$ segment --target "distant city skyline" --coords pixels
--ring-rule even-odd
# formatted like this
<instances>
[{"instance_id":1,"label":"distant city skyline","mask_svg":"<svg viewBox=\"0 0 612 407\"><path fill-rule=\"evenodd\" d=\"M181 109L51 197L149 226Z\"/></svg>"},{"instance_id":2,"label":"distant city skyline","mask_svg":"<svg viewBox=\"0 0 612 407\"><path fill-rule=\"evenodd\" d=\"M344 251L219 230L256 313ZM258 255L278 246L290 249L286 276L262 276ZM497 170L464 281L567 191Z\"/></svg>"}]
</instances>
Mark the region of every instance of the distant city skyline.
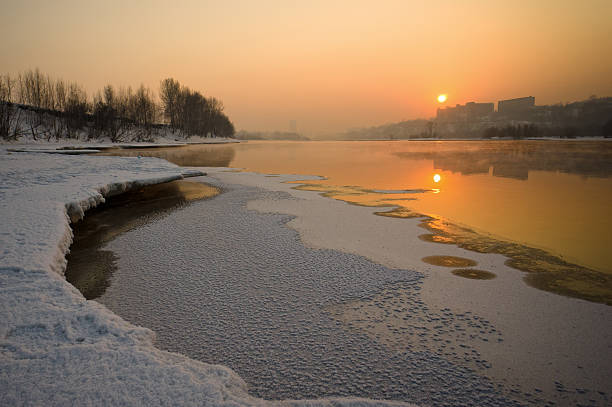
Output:
<instances>
[{"instance_id":1,"label":"distant city skyline","mask_svg":"<svg viewBox=\"0 0 612 407\"><path fill-rule=\"evenodd\" d=\"M436 112L436 118L444 120L450 116L455 115L459 112L463 112L462 114L466 115L466 119L482 117L495 112L500 113L508 113L521 112L530 108L535 107L535 97L531 96L526 96L517 98L498 100L497 103L497 111L495 108L495 103L488 101L470 101L463 105L458 103L454 106L449 106L439 107Z\"/></svg>"},{"instance_id":2,"label":"distant city skyline","mask_svg":"<svg viewBox=\"0 0 612 407\"><path fill-rule=\"evenodd\" d=\"M516 2L442 1L432 4L392 1L377 4L355 1L289 3L281 1L228 1L222 3L186 0L173 5L160 1L139 2L47 1L24 0L19 2L3 1L0 22L2 73L14 74L35 67L52 76L82 83L90 94L108 84L137 87L142 83L157 92L160 79L171 77L196 90L222 100L227 113L238 130L285 130L293 119L305 135L333 134L347 129L436 116L438 94L449 96L444 106L533 95L542 105L583 100L591 95L612 96L612 4L609 0Z\"/></svg>"}]
</instances>

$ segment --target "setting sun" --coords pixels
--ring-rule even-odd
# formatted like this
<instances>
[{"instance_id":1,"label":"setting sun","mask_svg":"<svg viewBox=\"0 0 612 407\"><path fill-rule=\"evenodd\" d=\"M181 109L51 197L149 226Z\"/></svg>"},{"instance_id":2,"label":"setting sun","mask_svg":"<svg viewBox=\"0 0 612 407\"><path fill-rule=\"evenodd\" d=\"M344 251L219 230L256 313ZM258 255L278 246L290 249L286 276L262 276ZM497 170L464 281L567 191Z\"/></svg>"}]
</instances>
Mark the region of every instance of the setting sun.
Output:
<instances>
[{"instance_id":1,"label":"setting sun","mask_svg":"<svg viewBox=\"0 0 612 407\"><path fill-rule=\"evenodd\" d=\"M437 99L439 103L444 103L447 99L447 95L445 94L440 94L437 98Z\"/></svg>"},{"instance_id":2,"label":"setting sun","mask_svg":"<svg viewBox=\"0 0 612 407\"><path fill-rule=\"evenodd\" d=\"M433 179L434 182L437 183L441 180L441 176L438 174L434 174Z\"/></svg>"}]
</instances>

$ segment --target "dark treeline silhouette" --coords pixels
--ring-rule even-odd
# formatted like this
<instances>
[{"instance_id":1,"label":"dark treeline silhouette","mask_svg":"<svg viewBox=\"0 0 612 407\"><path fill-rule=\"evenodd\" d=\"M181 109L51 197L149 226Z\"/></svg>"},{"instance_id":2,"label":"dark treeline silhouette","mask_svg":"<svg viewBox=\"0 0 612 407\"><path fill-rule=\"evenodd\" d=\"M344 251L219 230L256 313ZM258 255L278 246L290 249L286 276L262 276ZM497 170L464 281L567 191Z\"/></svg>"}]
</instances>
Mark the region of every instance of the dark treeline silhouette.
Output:
<instances>
[{"instance_id":1,"label":"dark treeline silhouette","mask_svg":"<svg viewBox=\"0 0 612 407\"><path fill-rule=\"evenodd\" d=\"M153 92L142 84L135 90L129 87L116 88L109 84L99 91L89 100L83 87L77 83L54 79L36 69L20 73L15 77L0 74L0 139L15 140L21 136L29 134L35 140L41 138L48 140L64 138L76 138L84 134L88 139L101 139L107 137L113 142L134 140L139 141L152 140L155 135L170 135L176 139L186 138L195 135L207 137L233 137L235 131L232 123L224 113L222 103L214 98L205 98L201 93L182 86L175 79L163 79L160 86L161 105L157 103Z\"/></svg>"},{"instance_id":2,"label":"dark treeline silhouette","mask_svg":"<svg viewBox=\"0 0 612 407\"><path fill-rule=\"evenodd\" d=\"M199 91L192 91L187 87L181 85L178 81L171 78L168 78L161 81L160 88L160 97L164 116L172 128L181 130L189 135L206 134L213 134L229 136L234 136L234 126L223 112L223 104L218 100L214 98L205 98Z\"/></svg>"},{"instance_id":3,"label":"dark treeline silhouette","mask_svg":"<svg viewBox=\"0 0 612 407\"><path fill-rule=\"evenodd\" d=\"M508 125L504 127L490 127L486 129L483 133L482 138L486 139L497 138L507 138L518 139L538 137L542 134L542 130L538 126L534 124L520 124L516 125Z\"/></svg>"},{"instance_id":4,"label":"dark treeline silhouette","mask_svg":"<svg viewBox=\"0 0 612 407\"><path fill-rule=\"evenodd\" d=\"M235 136L237 139L244 140L279 140L302 141L307 141L310 139L297 132L282 132L278 131L272 132L251 132L242 130L237 132Z\"/></svg>"}]
</instances>

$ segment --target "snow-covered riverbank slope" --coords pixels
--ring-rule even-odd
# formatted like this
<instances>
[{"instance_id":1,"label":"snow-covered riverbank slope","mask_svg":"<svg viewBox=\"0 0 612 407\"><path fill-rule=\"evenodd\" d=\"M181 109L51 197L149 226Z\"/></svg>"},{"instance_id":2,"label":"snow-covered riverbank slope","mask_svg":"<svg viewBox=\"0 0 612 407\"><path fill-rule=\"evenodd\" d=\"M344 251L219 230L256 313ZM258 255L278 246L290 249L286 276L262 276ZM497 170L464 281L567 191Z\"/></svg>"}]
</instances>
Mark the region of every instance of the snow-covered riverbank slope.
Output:
<instances>
[{"instance_id":1,"label":"snow-covered riverbank slope","mask_svg":"<svg viewBox=\"0 0 612 407\"><path fill-rule=\"evenodd\" d=\"M148 329L131 325L95 301L88 301L64 279L65 255L71 243L70 221L82 217L85 211L103 201L105 197L139 186L179 179L198 172L152 158L131 158L9 153L0 149L0 405L298 405L340 405L345 406L394 405L398 404L357 399L269 402L248 396L245 382L227 367L201 363L180 355L158 350L154 345L154 334Z\"/></svg>"}]
</instances>

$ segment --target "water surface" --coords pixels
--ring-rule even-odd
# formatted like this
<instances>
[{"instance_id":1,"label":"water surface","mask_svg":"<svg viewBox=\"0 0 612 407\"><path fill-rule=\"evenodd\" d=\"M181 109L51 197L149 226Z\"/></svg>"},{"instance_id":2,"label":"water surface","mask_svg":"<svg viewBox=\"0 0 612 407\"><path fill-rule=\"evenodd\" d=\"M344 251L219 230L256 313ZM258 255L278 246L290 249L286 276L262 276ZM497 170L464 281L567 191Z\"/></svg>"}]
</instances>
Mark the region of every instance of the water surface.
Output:
<instances>
[{"instance_id":1,"label":"water surface","mask_svg":"<svg viewBox=\"0 0 612 407\"><path fill-rule=\"evenodd\" d=\"M612 274L612 254L609 243L612 239L612 143L605 141L419 141L331 142L255 142L227 145L197 145L169 149L117 151L118 155L156 155L183 166L229 166L269 174L313 174L327 177L309 186L336 198L367 205L397 205L410 211L448 220L486 235L543 249L565 260L603 273ZM440 181L433 181L437 173Z\"/></svg>"},{"instance_id":2,"label":"water surface","mask_svg":"<svg viewBox=\"0 0 612 407\"><path fill-rule=\"evenodd\" d=\"M285 226L292 216L249 210L246 202L291 200L289 195L223 182L234 177L254 177L279 187L275 179L245 174L234 174L220 168L210 180L226 192L212 200L196 202L125 233L110 242L107 249L116 254L117 266L110 285L98 300L130 322L155 330L159 348L184 354L204 362L228 365L247 381L250 393L270 399L351 396L409 400L426 405L485 405L542 404L555 401L562 405L596 400L585 404L606 405L610 387L604 379L609 376L609 307L526 289L514 269L488 266L482 255L463 251L460 257L429 256L443 253L422 254L430 264L446 265L426 277L409 269L391 269L348 252L304 247L296 231ZM441 195L433 187L408 185L403 187L333 184L333 178L305 187L358 204L379 205L399 199L411 203L425 196ZM432 216L421 223L429 232L426 241L466 245L478 252L497 244ZM419 223L403 219L416 213L409 206L389 212L390 207L373 210L329 202L328 211L336 210L334 219L343 219L342 213L357 211L390 228ZM368 237L366 232L356 234L373 240L399 236L384 228ZM431 281L443 281L441 302L431 296ZM511 243L505 243L509 251L532 254ZM377 211L399 219L381 219L368 214ZM461 298L490 298L483 303L462 302ZM218 154L211 150L212 157L238 157L238 152ZM190 160L201 160L203 155L188 148ZM463 289L446 296L448 284ZM326 202L311 194L297 193L313 201ZM443 252L448 246L428 245ZM284 179L300 180L300 175Z\"/></svg>"},{"instance_id":3,"label":"water surface","mask_svg":"<svg viewBox=\"0 0 612 407\"><path fill-rule=\"evenodd\" d=\"M170 182L143 187L106 199L106 202L88 211L84 218L72 225L73 233L73 241L67 256L66 280L72 284L88 299L95 299L102 295L109 285L113 273L116 269L116 255L111 251L105 249L104 245L124 233L168 214L173 210L192 201L213 197L220 193L219 189L203 183L179 180Z\"/></svg>"}]
</instances>

